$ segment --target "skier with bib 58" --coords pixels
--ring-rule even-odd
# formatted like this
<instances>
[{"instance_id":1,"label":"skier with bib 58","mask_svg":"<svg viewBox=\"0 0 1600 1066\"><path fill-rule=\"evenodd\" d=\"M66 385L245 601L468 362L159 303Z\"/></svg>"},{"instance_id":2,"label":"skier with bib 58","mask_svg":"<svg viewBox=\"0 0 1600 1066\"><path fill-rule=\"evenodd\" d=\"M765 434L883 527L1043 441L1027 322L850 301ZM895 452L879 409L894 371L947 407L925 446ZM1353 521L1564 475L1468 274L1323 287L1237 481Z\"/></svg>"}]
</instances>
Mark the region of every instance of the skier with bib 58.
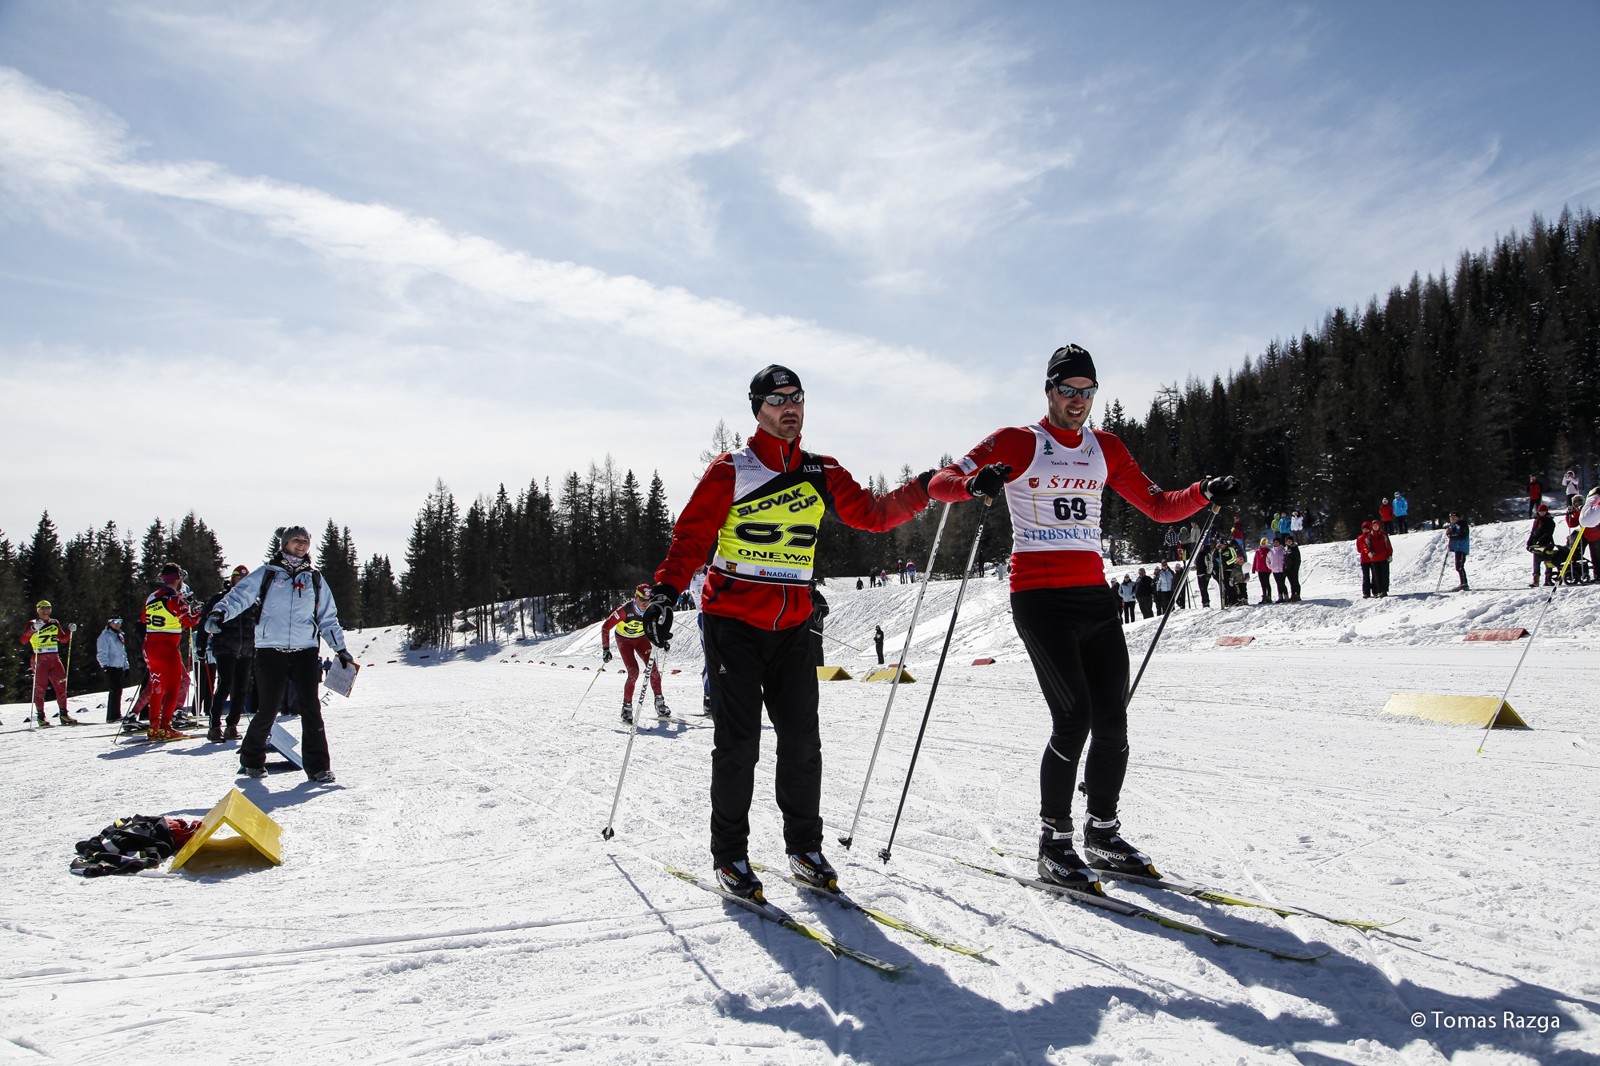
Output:
<instances>
[{"instance_id":1,"label":"skier with bib 58","mask_svg":"<svg viewBox=\"0 0 1600 1066\"><path fill-rule=\"evenodd\" d=\"M1118 805L1129 756L1126 709L1130 665L1115 595L1107 587L1102 558L1101 505L1107 486L1158 523L1178 522L1238 491L1234 477L1209 477L1181 490L1163 491L1147 479L1119 437L1086 427L1099 384L1093 359L1084 348L1069 344L1050 355L1044 387L1048 414L1033 425L998 429L959 460L935 473L929 488L932 498L954 502L1005 495L1013 526L1010 587L1013 622L1032 661L1052 717L1052 732L1041 759L1039 877L1067 887L1099 891L1097 867L1153 875L1151 860L1121 837ZM1083 779L1088 818L1083 834L1086 864L1073 847L1072 805L1079 761L1087 740Z\"/></svg>"}]
</instances>

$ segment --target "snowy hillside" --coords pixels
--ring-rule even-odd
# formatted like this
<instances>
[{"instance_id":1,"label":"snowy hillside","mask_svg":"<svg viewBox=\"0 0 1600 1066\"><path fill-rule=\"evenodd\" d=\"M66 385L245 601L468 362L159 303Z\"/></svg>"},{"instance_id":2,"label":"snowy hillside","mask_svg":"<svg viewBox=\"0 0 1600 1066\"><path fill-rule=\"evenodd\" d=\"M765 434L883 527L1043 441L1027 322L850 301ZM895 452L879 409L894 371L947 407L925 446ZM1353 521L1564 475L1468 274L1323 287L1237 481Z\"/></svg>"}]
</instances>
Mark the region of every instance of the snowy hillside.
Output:
<instances>
[{"instance_id":1,"label":"snowy hillside","mask_svg":"<svg viewBox=\"0 0 1600 1066\"><path fill-rule=\"evenodd\" d=\"M850 828L890 686L856 680L823 683L824 817L841 882L861 901L988 954L979 960L941 949L768 879L770 898L845 942L909 970L887 977L669 876L666 862L706 874L710 730L698 716L700 659L688 613L668 664L667 697L689 722L640 730L611 842L601 839L628 736L616 720L621 678L599 666L597 628L555 639L429 654L403 652L395 630L353 635L364 669L352 699L329 696L327 717L338 786L314 789L292 771L237 782L235 744L115 748L104 727L28 731L19 704L0 708L0 792L12 833L0 860L0 1061L181 1063L396 1062L940 1063L1593 1062L1600 1053L1600 763L1594 723L1600 689L1600 585L1559 590L1509 698L1533 729L1494 732L1478 756L1479 730L1381 714L1395 690L1500 696L1526 644L1465 642L1472 627L1534 626L1549 596L1529 583L1522 522L1475 530L1471 593L1436 594L1443 534L1398 536L1390 598L1364 601L1350 544L1306 547L1302 603L1175 613L1130 710L1132 759L1123 812L1127 833L1170 872L1280 904L1399 924L1379 933L1122 886L1112 892L1216 931L1323 958L1298 963L1082 907L957 865L955 857L1031 873L1039 760L1049 721L1009 618L1004 584L991 578L970 585L890 862L880 862L958 585L930 584L907 662L916 683L900 687L852 850L833 842ZM66 872L74 842L133 812L199 817L236 785L283 826L285 865L79 880ZM860 679L871 666L874 624L897 659L917 588L856 589L853 580L830 582L829 659ZM782 862L768 730L752 813L753 859ZM1128 627L1134 669L1158 623ZM72 702L86 723L104 717L88 696ZM1221 635L1253 635L1249 647L1217 647Z\"/></svg>"}]
</instances>

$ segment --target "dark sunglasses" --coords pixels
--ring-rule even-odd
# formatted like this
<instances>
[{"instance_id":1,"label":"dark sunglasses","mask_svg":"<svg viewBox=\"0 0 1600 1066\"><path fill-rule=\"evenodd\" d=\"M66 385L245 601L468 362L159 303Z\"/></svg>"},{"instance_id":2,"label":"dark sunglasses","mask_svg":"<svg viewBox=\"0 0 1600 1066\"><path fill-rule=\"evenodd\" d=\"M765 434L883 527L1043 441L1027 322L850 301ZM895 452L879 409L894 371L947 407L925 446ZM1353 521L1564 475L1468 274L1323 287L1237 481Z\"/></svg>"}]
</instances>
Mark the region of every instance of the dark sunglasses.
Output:
<instances>
[{"instance_id":1,"label":"dark sunglasses","mask_svg":"<svg viewBox=\"0 0 1600 1066\"><path fill-rule=\"evenodd\" d=\"M804 404L805 400L804 390L797 390L792 393L771 393L760 397L767 406L781 407L788 403L792 403L798 406Z\"/></svg>"},{"instance_id":2,"label":"dark sunglasses","mask_svg":"<svg viewBox=\"0 0 1600 1066\"><path fill-rule=\"evenodd\" d=\"M1062 383L1053 383L1053 389L1063 397L1069 399L1080 397L1087 399L1093 399L1098 392L1098 385L1094 385L1084 388L1073 387Z\"/></svg>"}]
</instances>

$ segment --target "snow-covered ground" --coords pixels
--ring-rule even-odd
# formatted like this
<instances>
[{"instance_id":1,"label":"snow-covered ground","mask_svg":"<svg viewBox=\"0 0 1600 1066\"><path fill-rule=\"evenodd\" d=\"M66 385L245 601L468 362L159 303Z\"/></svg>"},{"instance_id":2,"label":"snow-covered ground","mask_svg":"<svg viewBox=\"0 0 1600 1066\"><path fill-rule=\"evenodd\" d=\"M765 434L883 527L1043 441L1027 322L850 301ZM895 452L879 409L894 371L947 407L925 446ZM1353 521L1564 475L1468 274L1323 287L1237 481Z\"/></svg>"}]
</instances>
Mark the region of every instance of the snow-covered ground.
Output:
<instances>
[{"instance_id":1,"label":"snow-covered ground","mask_svg":"<svg viewBox=\"0 0 1600 1066\"><path fill-rule=\"evenodd\" d=\"M0 1061L77 1063L480 1062L988 1063L993 1062L1593 1062L1600 1053L1600 894L1596 890L1600 585L1558 592L1510 697L1532 730L1494 732L1479 755L1480 731L1381 714L1394 690L1499 696L1526 644L1465 643L1470 627L1535 625L1548 593L1530 588L1522 522L1475 531L1471 593L1435 595L1443 534L1400 536L1389 599L1363 602L1350 544L1306 548L1303 603L1175 613L1130 710L1133 757L1123 812L1128 834L1172 872L1336 915L1397 921L1398 937L1126 888L1113 890L1220 931L1330 952L1316 963L1289 962L1084 908L959 867L950 855L1029 870L1046 715L996 580L970 585L890 863L879 862L958 585L929 585L908 663L917 683L900 688L852 850L829 850L857 898L990 953L985 961L955 955L769 881L769 896L801 917L909 971L887 978L667 875L666 861L706 872L709 728L701 727L692 614L668 663L668 698L696 724L640 731L612 841L601 840L627 737L618 727L619 675L598 675L597 631L419 658L389 630L354 635L366 669L351 700L331 696L327 714L339 786L316 790L290 771L239 787L283 825L285 865L80 880L67 873L75 842L128 813L202 814L236 784L234 744L117 748L96 729L19 730L21 707L0 707L0 792L10 834L0 862ZM849 829L890 687L842 680L822 685L829 843ZM830 583L829 636L865 650L880 623L895 659L917 589ZM782 861L768 732L752 815L754 858ZM874 659L830 641L828 658L860 678ZM1128 627L1135 669L1156 621ZM72 701L87 722L103 717L88 696ZM1217 647L1223 634L1254 635L1250 647Z\"/></svg>"}]
</instances>

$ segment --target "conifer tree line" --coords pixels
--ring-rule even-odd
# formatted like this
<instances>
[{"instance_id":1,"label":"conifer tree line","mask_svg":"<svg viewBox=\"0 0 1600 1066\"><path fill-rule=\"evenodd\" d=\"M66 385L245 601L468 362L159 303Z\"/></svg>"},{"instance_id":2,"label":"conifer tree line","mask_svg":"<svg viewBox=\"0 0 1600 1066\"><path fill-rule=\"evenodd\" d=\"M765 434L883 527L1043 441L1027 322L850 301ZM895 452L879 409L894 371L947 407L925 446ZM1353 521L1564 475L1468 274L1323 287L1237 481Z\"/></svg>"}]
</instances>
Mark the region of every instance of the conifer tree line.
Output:
<instances>
[{"instance_id":1,"label":"conifer tree line","mask_svg":"<svg viewBox=\"0 0 1600 1066\"><path fill-rule=\"evenodd\" d=\"M1514 516L1532 473L1558 498L1562 471L1576 468L1586 489L1600 477L1600 222L1592 212L1564 210L1553 223L1534 215L1527 235L1510 234L1489 249L1461 255L1450 277L1413 278L1360 310L1334 310L1316 331L1273 342L1230 375L1161 389L1141 421L1113 404L1097 424L1123 438L1153 481L1167 489L1209 474L1239 475L1244 490L1217 523L1222 527L1238 512L1252 535L1277 511L1301 510L1318 540L1351 538L1397 490L1408 499L1414 527L1455 510L1478 522ZM1118 561L1156 558L1163 529L1108 492L1105 529Z\"/></svg>"},{"instance_id":2,"label":"conifer tree line","mask_svg":"<svg viewBox=\"0 0 1600 1066\"><path fill-rule=\"evenodd\" d=\"M110 616L121 617L129 659L136 675L143 668L141 609L165 562L175 562L187 571L190 588L203 601L222 589L231 567L214 532L193 511L177 522L154 520L137 544L112 521L71 536L64 544L47 510L30 539L16 545L0 530L0 624L5 628L0 650L0 702L24 702L32 696L28 650L18 640L40 599L52 601L58 620L79 625L73 637L68 688L72 694L103 689L103 677L97 663L95 643ZM343 625L349 629L398 623L400 592L388 557L375 555L364 565L359 564L350 531L329 521L318 552L313 557L335 599Z\"/></svg>"}]
</instances>

